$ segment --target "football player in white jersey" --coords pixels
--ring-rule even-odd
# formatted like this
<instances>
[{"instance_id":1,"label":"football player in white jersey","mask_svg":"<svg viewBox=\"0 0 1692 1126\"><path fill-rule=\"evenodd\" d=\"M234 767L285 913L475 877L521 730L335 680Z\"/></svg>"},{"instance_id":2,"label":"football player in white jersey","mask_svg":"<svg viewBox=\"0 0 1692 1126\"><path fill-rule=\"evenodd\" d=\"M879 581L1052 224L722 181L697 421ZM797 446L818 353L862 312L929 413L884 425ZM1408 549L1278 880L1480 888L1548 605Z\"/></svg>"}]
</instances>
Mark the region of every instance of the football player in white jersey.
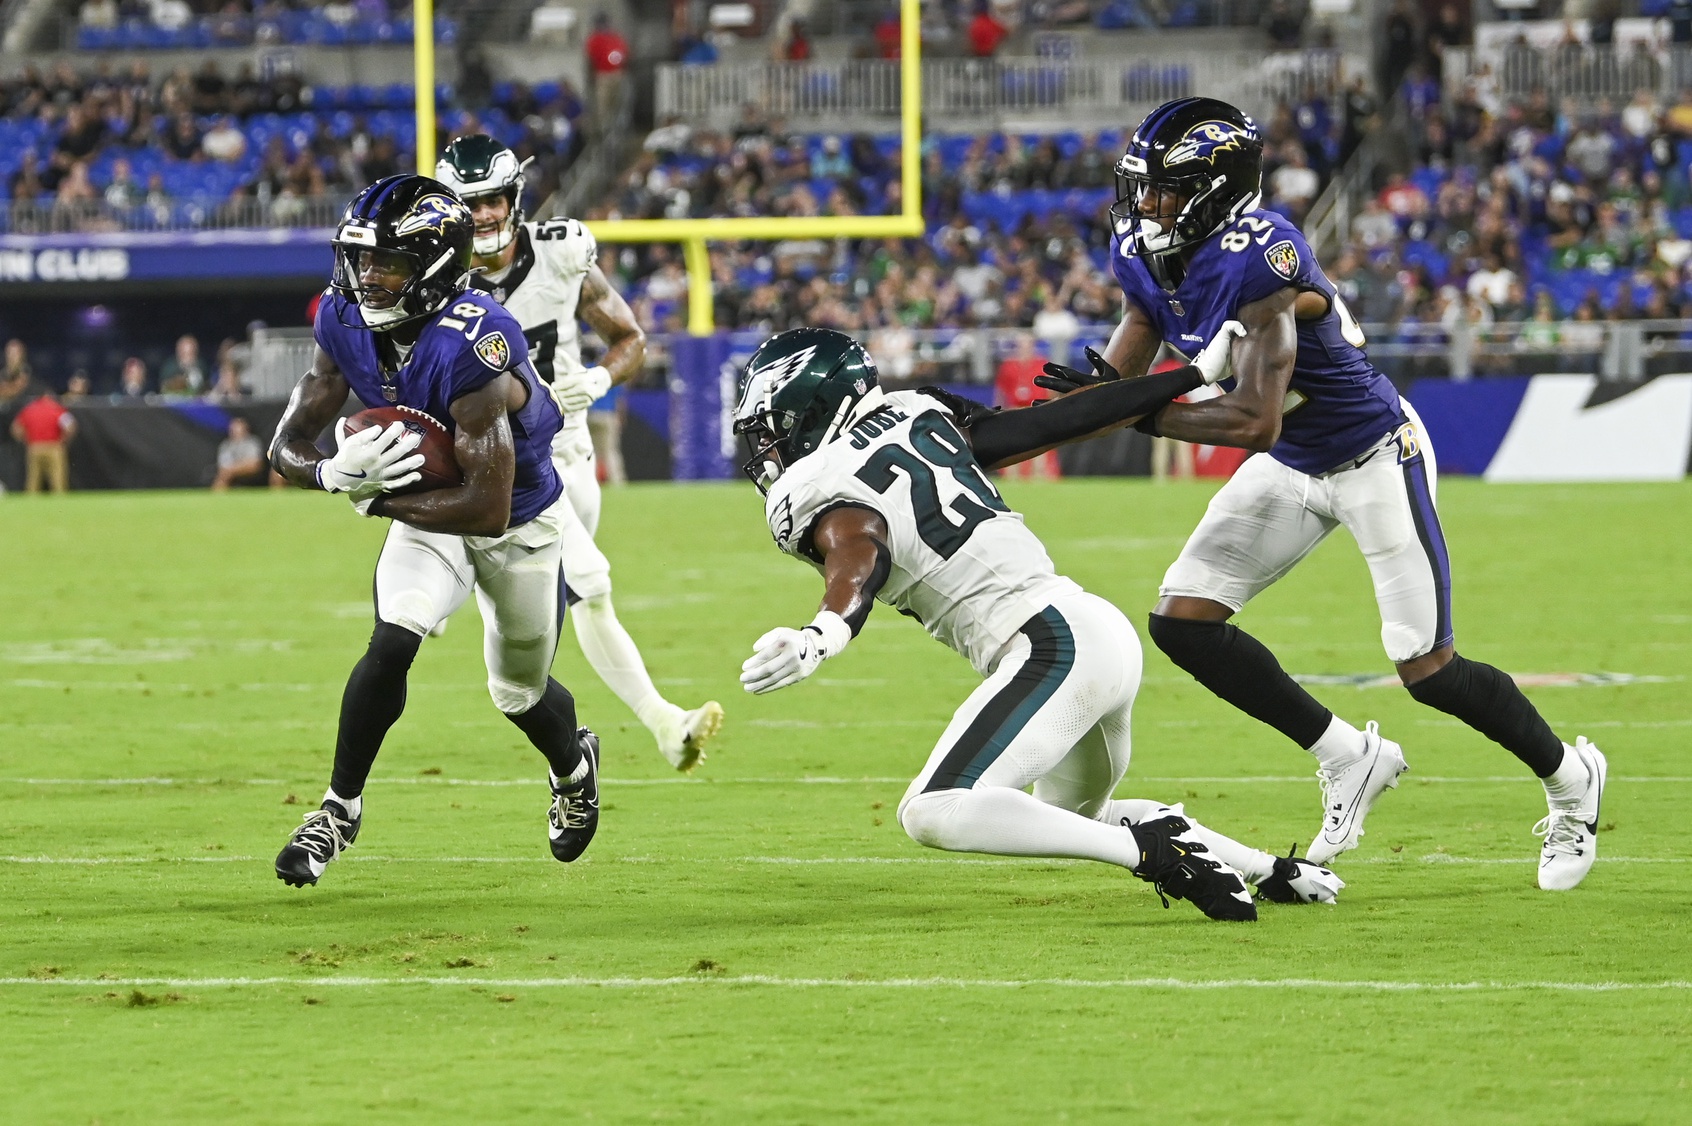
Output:
<instances>
[{"instance_id":1,"label":"football player in white jersey","mask_svg":"<svg viewBox=\"0 0 1692 1126\"><path fill-rule=\"evenodd\" d=\"M597 241L581 222L563 216L536 223L523 222L524 164L513 151L491 136L477 134L458 138L448 145L437 165L437 178L455 189L470 207L476 224L474 287L489 293L519 320L529 344L530 356L564 414L564 424L553 444L554 461L574 515L563 533L565 575L577 639L592 668L653 734L666 760L679 771L690 771L702 758L706 744L721 726L724 711L714 700L688 711L668 701L657 691L634 642L620 622L612 605L609 563L594 541L602 501L586 418L587 408L614 386L637 376L645 356L645 337L627 304L611 287L597 264ZM588 369L581 360L578 320L585 320L607 346L600 363Z\"/></svg>"},{"instance_id":2,"label":"football player in white jersey","mask_svg":"<svg viewBox=\"0 0 1692 1126\"><path fill-rule=\"evenodd\" d=\"M1146 800L1112 800L1129 761L1131 708L1141 677L1141 649L1135 632L1117 608L1057 574L1043 546L999 495L983 469L1014 463L1064 442L1120 426L1223 373L1204 374L1226 347L1177 372L1117 384L1018 411L992 412L935 389L884 394L869 354L850 337L832 330L801 327L766 340L750 360L734 416L750 455L744 469L766 494L766 517L778 547L816 566L827 586L819 614L803 629L778 628L759 637L740 677L748 692L764 693L799 682L853 640L877 598L922 622L932 636L966 657L985 679L956 713L898 807L899 821L914 841L940 849L1025 856L1082 858L1116 864L1217 919L1255 920L1249 882L1266 898L1289 902L1332 901L1343 884L1332 873L1297 857L1276 858L1199 826L1177 808Z\"/></svg>"}]
</instances>

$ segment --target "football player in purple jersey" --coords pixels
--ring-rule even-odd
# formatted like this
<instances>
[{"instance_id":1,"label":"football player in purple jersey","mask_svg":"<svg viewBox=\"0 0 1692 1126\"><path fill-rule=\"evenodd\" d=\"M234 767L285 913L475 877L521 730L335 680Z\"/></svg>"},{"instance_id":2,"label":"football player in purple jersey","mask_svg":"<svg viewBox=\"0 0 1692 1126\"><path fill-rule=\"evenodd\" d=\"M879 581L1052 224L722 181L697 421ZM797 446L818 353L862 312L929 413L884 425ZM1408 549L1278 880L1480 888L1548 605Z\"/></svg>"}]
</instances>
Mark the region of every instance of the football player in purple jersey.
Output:
<instances>
[{"instance_id":1,"label":"football player in purple jersey","mask_svg":"<svg viewBox=\"0 0 1692 1126\"><path fill-rule=\"evenodd\" d=\"M468 289L474 229L470 210L450 188L430 178L404 174L377 181L350 203L336 232L334 278L316 313L314 366L299 382L275 435L272 464L297 487L347 494L359 515L392 519L373 579L376 624L367 652L352 672L343 696L331 783L320 808L309 812L276 860L277 877L292 885L315 884L328 864L355 840L361 825L363 788L385 734L405 708L407 672L424 637L475 591L484 623L489 692L495 704L547 759L553 786L548 835L555 858L568 863L582 853L596 830L598 739L577 725L573 696L549 674L564 606L559 507L563 490L549 451L562 415L530 362L522 329L500 303ZM367 406L400 405L429 414L450 432L464 483L411 494L395 492L418 480L417 438L398 423L348 434L336 423L337 453L325 456L314 441L341 413L351 393Z\"/></svg>"},{"instance_id":2,"label":"football player in purple jersey","mask_svg":"<svg viewBox=\"0 0 1692 1126\"><path fill-rule=\"evenodd\" d=\"M1325 817L1307 858L1321 865L1356 845L1371 805L1407 769L1401 749L1370 723L1361 731L1328 710L1286 674L1268 648L1229 621L1252 597L1285 575L1337 526L1352 533L1372 573L1386 651L1413 699L1460 719L1516 755L1544 783L1550 812L1534 829L1543 838L1538 885L1551 891L1573 888L1592 866L1607 761L1585 738L1563 743L1507 674L1456 653L1450 607L1450 563L1435 504L1435 452L1413 409L1367 359L1364 336L1296 226L1260 205L1262 142L1254 123L1237 108L1210 98L1185 98L1162 105L1140 123L1119 163L1110 264L1126 296L1125 315L1091 374L1053 366L1038 382L1061 393L1104 379L1141 376L1164 344L1188 356L1223 333L1235 336L1227 393L1201 402L1171 404L1138 424L1148 434L1257 451L1221 490L1165 577L1148 632L1170 659L1223 699L1288 736L1316 757Z\"/></svg>"}]
</instances>

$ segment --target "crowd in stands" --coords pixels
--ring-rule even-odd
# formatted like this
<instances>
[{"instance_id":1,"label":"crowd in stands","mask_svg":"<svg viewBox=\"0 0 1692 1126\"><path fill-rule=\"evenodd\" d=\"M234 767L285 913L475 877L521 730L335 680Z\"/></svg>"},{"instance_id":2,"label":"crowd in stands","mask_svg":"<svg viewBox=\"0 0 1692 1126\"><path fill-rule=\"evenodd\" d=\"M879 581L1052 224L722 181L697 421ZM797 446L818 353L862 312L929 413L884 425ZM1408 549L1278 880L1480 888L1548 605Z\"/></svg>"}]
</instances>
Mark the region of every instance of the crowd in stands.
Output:
<instances>
[{"instance_id":1,"label":"crowd in stands","mask_svg":"<svg viewBox=\"0 0 1692 1126\"><path fill-rule=\"evenodd\" d=\"M923 144L922 195L930 232L925 239L899 242L806 239L713 249L718 325L776 330L804 323L823 323L849 330L883 327L954 328L981 325L1038 328L1047 339L1074 336L1078 326L1112 322L1120 311L1106 267L1115 165L1126 139L1119 131L1086 134L927 136ZM648 136L642 156L621 178L609 201L588 217L691 218L718 216L840 216L898 213L902 203L900 150L896 136L793 136L749 106L731 133L706 132L672 120ZM1375 114L1373 100L1359 87L1278 110L1267 124L1266 201L1293 218L1302 218L1326 181L1356 145ZM679 327L685 308L685 276L674 252L658 246L620 251L613 260L637 313L652 331Z\"/></svg>"},{"instance_id":2,"label":"crowd in stands","mask_svg":"<svg viewBox=\"0 0 1692 1126\"><path fill-rule=\"evenodd\" d=\"M10 230L81 230L230 223L246 225L330 223L347 198L373 179L412 167L415 127L410 86L314 89L293 74L262 78L246 62L231 76L209 58L195 70L177 69L157 79L144 61L120 70L102 62L83 74L64 61L45 71L31 67L0 83L0 187L5 193ZM524 156L536 159L528 178L531 203L546 197L581 146L582 100L567 83L496 83L475 107L442 112L441 141L479 130L494 133Z\"/></svg>"},{"instance_id":3,"label":"crowd in stands","mask_svg":"<svg viewBox=\"0 0 1692 1126\"><path fill-rule=\"evenodd\" d=\"M1446 337L1460 326L1486 337L1507 335L1522 350L1598 352L1603 343L1602 321L1692 318L1692 193L1692 89L1668 103L1643 87L1624 105L1557 105L1541 92L1517 101L1500 98L1482 81L1455 92L1448 109L1427 98L1412 122L1413 163L1407 173L1394 173L1352 222L1350 243L1328 270L1360 320L1392 323L1406 339Z\"/></svg>"},{"instance_id":4,"label":"crowd in stands","mask_svg":"<svg viewBox=\"0 0 1692 1126\"><path fill-rule=\"evenodd\" d=\"M251 343L227 337L220 343L213 358L205 356L195 335L185 334L178 338L170 355L153 369L141 355L128 355L114 373L91 373L82 367L69 374L61 391L36 373L23 340L13 338L6 343L0 368L0 419L46 391L55 391L66 404L94 401L128 404L199 399L212 404L226 405L245 401L251 394L241 377L250 358Z\"/></svg>"},{"instance_id":5,"label":"crowd in stands","mask_svg":"<svg viewBox=\"0 0 1692 1126\"><path fill-rule=\"evenodd\" d=\"M284 44L357 45L411 42L415 33L409 5L391 6L387 0L332 0L328 3L290 3L284 0L85 0L78 8L76 46L82 50L202 48ZM457 37L457 22L442 17L434 22L437 43L452 43Z\"/></svg>"}]
</instances>

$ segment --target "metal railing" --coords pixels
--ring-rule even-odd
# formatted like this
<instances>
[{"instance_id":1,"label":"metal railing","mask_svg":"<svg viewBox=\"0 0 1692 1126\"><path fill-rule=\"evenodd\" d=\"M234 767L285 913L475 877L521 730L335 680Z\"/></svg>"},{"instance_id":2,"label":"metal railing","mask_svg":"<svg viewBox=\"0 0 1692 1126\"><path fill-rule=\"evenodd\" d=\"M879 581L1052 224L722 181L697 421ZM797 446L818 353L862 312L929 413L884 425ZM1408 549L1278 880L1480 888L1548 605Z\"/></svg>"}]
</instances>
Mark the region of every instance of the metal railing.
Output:
<instances>
[{"instance_id":1,"label":"metal railing","mask_svg":"<svg viewBox=\"0 0 1692 1126\"><path fill-rule=\"evenodd\" d=\"M1451 48L1444 49L1444 97L1450 102L1471 80L1494 85L1499 95L1515 100L1542 91L1554 99L1590 102L1605 100L1623 104L1642 88L1671 101L1678 91L1692 84L1692 46L1670 46L1657 51L1569 44L1543 49L1524 44L1511 44L1501 49Z\"/></svg>"},{"instance_id":2,"label":"metal railing","mask_svg":"<svg viewBox=\"0 0 1692 1126\"><path fill-rule=\"evenodd\" d=\"M597 135L564 172L555 191L537 207L534 218L541 220L557 215L574 216L583 214L592 203L605 195L639 146L640 139L633 128L635 97L632 83L625 81L621 84L613 121L603 128L596 128Z\"/></svg>"},{"instance_id":3,"label":"metal railing","mask_svg":"<svg viewBox=\"0 0 1692 1126\"><path fill-rule=\"evenodd\" d=\"M1464 379L1498 375L1581 373L1617 380L1637 380L1663 374L1692 372L1692 319L1618 322L1534 322L1470 328L1464 326L1363 324L1372 363L1401 385L1420 377ZM1079 357L1084 347L1104 348L1114 325L1089 325L1067 340L1038 340L1028 329L996 328L922 330L894 329L873 330L863 337L885 383L896 388L936 383L991 385L1002 361L1017 354L1028 340L1041 355L1063 362ZM313 361L315 345L311 328L255 329L249 366L242 379L257 398L285 399ZM670 376L673 336L651 333L642 385L663 387ZM762 341L761 334L737 333L748 351Z\"/></svg>"},{"instance_id":4,"label":"metal railing","mask_svg":"<svg viewBox=\"0 0 1692 1126\"><path fill-rule=\"evenodd\" d=\"M1335 255L1349 238L1353 218L1362 211L1365 200L1373 194L1377 168L1404 152L1406 140L1403 134L1406 111L1403 99L1395 96L1389 99L1374 127L1368 131L1344 166L1336 171L1326 188L1311 207L1304 225L1305 237L1320 258Z\"/></svg>"},{"instance_id":5,"label":"metal railing","mask_svg":"<svg viewBox=\"0 0 1692 1126\"><path fill-rule=\"evenodd\" d=\"M978 125L995 118L1040 119L1081 123L1078 119L1094 119L1122 126L1158 103L1200 92L1228 100L1261 116L1279 100L1297 101L1312 93L1333 91L1352 73L1363 73L1361 62L1334 51L1303 51L1267 55L1250 52L1189 53L1106 60L1010 59L972 60L926 60L923 65L923 112L928 121L955 121ZM695 123L730 124L747 104L788 120L896 118L902 101L898 62L889 60L854 60L828 63L761 63L706 66L662 65L657 73L657 111Z\"/></svg>"},{"instance_id":6,"label":"metal railing","mask_svg":"<svg viewBox=\"0 0 1692 1126\"><path fill-rule=\"evenodd\" d=\"M289 397L298 381L313 365L316 347L313 328L257 328L252 333L250 359L242 380L256 399L285 399Z\"/></svg>"},{"instance_id":7,"label":"metal railing","mask_svg":"<svg viewBox=\"0 0 1692 1126\"><path fill-rule=\"evenodd\" d=\"M0 209L0 231L12 234L31 234L217 230L267 228L327 228L336 226L348 197L307 197L279 196L267 201L254 198L196 201L171 200L116 208L100 199L43 203L15 201Z\"/></svg>"}]
</instances>

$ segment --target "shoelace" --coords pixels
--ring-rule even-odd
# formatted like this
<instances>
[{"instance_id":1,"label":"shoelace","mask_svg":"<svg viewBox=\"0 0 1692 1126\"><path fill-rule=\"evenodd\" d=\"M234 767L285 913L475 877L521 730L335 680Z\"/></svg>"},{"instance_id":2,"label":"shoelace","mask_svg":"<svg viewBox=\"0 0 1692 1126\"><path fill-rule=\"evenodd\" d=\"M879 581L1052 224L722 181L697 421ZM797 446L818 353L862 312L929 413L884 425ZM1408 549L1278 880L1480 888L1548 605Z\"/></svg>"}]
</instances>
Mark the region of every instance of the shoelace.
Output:
<instances>
[{"instance_id":1,"label":"shoelace","mask_svg":"<svg viewBox=\"0 0 1692 1126\"><path fill-rule=\"evenodd\" d=\"M1334 811L1335 803L1330 801L1332 789L1339 781L1338 775L1330 772L1325 768L1318 768L1316 775L1321 792L1324 812L1324 826L1329 827L1337 826L1339 819L1338 815Z\"/></svg>"},{"instance_id":2,"label":"shoelace","mask_svg":"<svg viewBox=\"0 0 1692 1126\"><path fill-rule=\"evenodd\" d=\"M1553 810L1533 826L1533 835L1545 838L1544 850L1573 856L1581 854L1580 846L1585 834L1585 824L1577 810Z\"/></svg>"},{"instance_id":3,"label":"shoelace","mask_svg":"<svg viewBox=\"0 0 1692 1126\"><path fill-rule=\"evenodd\" d=\"M1322 794L1325 826L1336 827L1341 819L1334 811L1336 804L1330 801L1332 787L1338 784L1340 775L1368 759L1368 745L1366 741L1364 754L1337 772L1331 772L1325 767L1319 768L1316 774ZM1370 720L1365 727L1365 735L1378 737L1378 723Z\"/></svg>"},{"instance_id":4,"label":"shoelace","mask_svg":"<svg viewBox=\"0 0 1692 1126\"><path fill-rule=\"evenodd\" d=\"M570 792L558 793L554 808L559 827L567 829L578 829L587 827L590 805L586 798L586 786Z\"/></svg>"},{"instance_id":5,"label":"shoelace","mask_svg":"<svg viewBox=\"0 0 1692 1126\"><path fill-rule=\"evenodd\" d=\"M349 845L340 827L341 823L329 810L319 809L306 814L301 826L294 833L293 842L307 849L314 859L325 862L333 859Z\"/></svg>"}]
</instances>

